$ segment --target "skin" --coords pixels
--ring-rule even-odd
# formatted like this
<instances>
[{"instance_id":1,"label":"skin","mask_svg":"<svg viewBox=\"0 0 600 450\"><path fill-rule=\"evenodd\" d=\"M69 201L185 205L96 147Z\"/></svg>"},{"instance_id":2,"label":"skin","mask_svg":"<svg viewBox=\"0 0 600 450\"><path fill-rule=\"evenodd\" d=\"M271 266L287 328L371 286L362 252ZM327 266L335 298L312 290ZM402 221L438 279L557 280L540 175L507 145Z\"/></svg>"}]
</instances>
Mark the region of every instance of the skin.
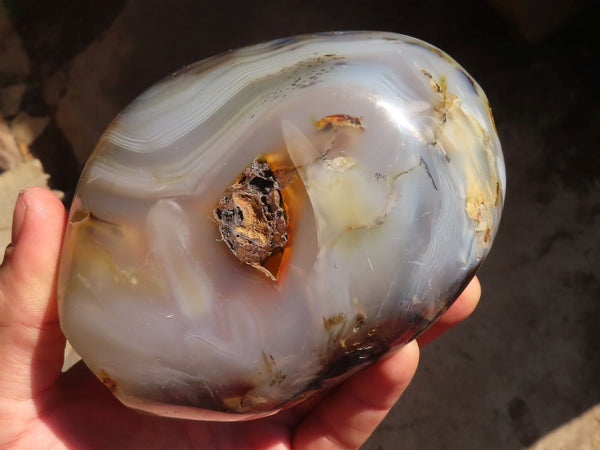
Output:
<instances>
[{"instance_id":1,"label":"skin","mask_svg":"<svg viewBox=\"0 0 600 450\"><path fill-rule=\"evenodd\" d=\"M140 413L122 406L82 363L61 375L65 339L59 327L55 290L58 262L67 216L62 204L49 190L31 187L19 196L14 214L12 242L7 249L0 272L0 448L73 449L118 448L168 449L356 449L369 437L410 383L418 364L419 348L465 318L474 310L481 294L479 282L474 279L444 316L424 335L350 378L339 387L314 397L291 409L267 418L245 422L219 423L169 419Z\"/></svg>"}]
</instances>

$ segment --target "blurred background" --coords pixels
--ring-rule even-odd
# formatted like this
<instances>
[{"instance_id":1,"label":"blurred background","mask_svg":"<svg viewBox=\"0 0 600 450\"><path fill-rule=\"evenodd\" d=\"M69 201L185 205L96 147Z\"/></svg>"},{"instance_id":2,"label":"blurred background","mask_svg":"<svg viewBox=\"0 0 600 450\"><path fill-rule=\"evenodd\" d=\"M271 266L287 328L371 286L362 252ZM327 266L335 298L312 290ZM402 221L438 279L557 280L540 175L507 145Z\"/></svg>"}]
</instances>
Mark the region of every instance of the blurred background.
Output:
<instances>
[{"instance_id":1,"label":"blurred background","mask_svg":"<svg viewBox=\"0 0 600 450\"><path fill-rule=\"evenodd\" d=\"M8 245L13 204L19 190L30 185L49 185L69 205L80 171L99 136L116 114L147 87L181 66L226 50L289 35L322 31L364 29L392 31L421 38L448 52L479 82L489 97L506 158L508 188L505 210L496 243L480 275L483 286L482 302L471 318L424 349L414 384L363 448L368 449L600 449L600 95L599 80L600 4L589 0L557 2L537 0L440 1L358 1L218 2L139 0L71 0L37 1L1 0L0 13L0 245Z\"/></svg>"}]
</instances>

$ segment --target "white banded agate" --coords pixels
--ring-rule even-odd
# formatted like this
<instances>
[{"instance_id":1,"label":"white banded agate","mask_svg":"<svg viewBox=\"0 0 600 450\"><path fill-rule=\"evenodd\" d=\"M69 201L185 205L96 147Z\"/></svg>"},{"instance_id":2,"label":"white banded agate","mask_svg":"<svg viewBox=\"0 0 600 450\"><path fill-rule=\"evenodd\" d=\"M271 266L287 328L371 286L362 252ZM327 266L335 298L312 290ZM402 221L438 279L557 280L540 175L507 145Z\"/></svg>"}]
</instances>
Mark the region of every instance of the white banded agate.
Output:
<instances>
[{"instance_id":1,"label":"white banded agate","mask_svg":"<svg viewBox=\"0 0 600 450\"><path fill-rule=\"evenodd\" d=\"M497 231L505 192L505 173L501 149L486 96L476 82L448 55L422 41L391 33L355 32L293 37L226 53L187 67L146 91L116 118L97 145L83 171L71 210L59 277L59 310L63 332L91 370L128 406L167 416L216 420L238 420L274 413L345 377L419 335L448 308L482 263ZM264 236L260 213L243 190L254 180L239 176L257 158L271 167L274 209L288 226L268 260L253 262L235 251L227 239L245 242L251 251ZM229 212L216 208L224 192L236 201ZM227 238L220 229L220 221L238 216Z\"/></svg>"}]
</instances>

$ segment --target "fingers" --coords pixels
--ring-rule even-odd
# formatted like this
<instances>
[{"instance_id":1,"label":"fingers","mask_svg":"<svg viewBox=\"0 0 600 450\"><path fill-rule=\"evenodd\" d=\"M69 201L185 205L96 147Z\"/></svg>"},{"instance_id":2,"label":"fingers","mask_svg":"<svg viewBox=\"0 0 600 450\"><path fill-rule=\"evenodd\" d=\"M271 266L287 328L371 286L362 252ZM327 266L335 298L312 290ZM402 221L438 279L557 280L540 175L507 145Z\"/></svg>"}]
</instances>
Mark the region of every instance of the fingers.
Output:
<instances>
[{"instance_id":1,"label":"fingers","mask_svg":"<svg viewBox=\"0 0 600 450\"><path fill-rule=\"evenodd\" d=\"M436 324L417 339L420 346L425 345L438 337L446 331L466 318L474 311L479 301L481 294L481 286L477 277L474 277L447 312L443 314Z\"/></svg>"},{"instance_id":2,"label":"fingers","mask_svg":"<svg viewBox=\"0 0 600 450\"><path fill-rule=\"evenodd\" d=\"M347 449L359 447L371 434L406 388L413 376L418 362L418 347L434 339L470 315L477 305L481 294L481 286L476 276L460 295L454 303L435 325L418 339L418 344L413 341L397 352L360 372L323 400L298 428L294 436L294 448L321 449Z\"/></svg>"},{"instance_id":3,"label":"fingers","mask_svg":"<svg viewBox=\"0 0 600 450\"><path fill-rule=\"evenodd\" d=\"M56 320L56 314L44 317L47 313L48 299L52 297L66 217L66 213L62 204L54 194L44 188L31 188L21 193L18 199L13 219L13 240L0 270L0 280L2 291L10 300L8 307L19 313L18 320L33 328L41 325L42 320Z\"/></svg>"},{"instance_id":4,"label":"fingers","mask_svg":"<svg viewBox=\"0 0 600 450\"><path fill-rule=\"evenodd\" d=\"M357 449L370 435L387 414L391 408L409 384L416 370L419 357L419 349L414 341L404 347L353 376L323 400L307 418L298 427L293 438L293 448L312 449Z\"/></svg>"},{"instance_id":5,"label":"fingers","mask_svg":"<svg viewBox=\"0 0 600 450\"><path fill-rule=\"evenodd\" d=\"M62 204L56 196L46 189L40 188L31 188L21 193L17 201L13 218L13 241L7 250L0 271L0 356L5 362L0 370L12 379L19 380L31 390L31 367L36 365L60 370L64 340L59 328L55 295L57 271L66 218L66 213Z\"/></svg>"}]
</instances>

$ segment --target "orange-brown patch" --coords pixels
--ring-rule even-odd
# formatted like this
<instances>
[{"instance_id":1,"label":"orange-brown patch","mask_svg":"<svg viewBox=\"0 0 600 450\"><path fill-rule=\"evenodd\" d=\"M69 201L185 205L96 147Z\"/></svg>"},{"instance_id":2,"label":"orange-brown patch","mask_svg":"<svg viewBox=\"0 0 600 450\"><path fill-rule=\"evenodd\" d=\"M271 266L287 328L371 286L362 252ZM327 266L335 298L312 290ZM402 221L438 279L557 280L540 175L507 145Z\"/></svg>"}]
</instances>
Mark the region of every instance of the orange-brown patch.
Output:
<instances>
[{"instance_id":1,"label":"orange-brown patch","mask_svg":"<svg viewBox=\"0 0 600 450\"><path fill-rule=\"evenodd\" d=\"M331 128L346 127L360 128L358 129L364 130L364 125L362 117L359 117L346 114L331 114L333 115L328 115L322 118L315 123L315 127L319 130Z\"/></svg>"},{"instance_id":2,"label":"orange-brown patch","mask_svg":"<svg viewBox=\"0 0 600 450\"><path fill-rule=\"evenodd\" d=\"M117 388L117 384L103 369L100 374L100 378L103 384L108 388L110 392L114 394L116 392Z\"/></svg>"}]
</instances>

